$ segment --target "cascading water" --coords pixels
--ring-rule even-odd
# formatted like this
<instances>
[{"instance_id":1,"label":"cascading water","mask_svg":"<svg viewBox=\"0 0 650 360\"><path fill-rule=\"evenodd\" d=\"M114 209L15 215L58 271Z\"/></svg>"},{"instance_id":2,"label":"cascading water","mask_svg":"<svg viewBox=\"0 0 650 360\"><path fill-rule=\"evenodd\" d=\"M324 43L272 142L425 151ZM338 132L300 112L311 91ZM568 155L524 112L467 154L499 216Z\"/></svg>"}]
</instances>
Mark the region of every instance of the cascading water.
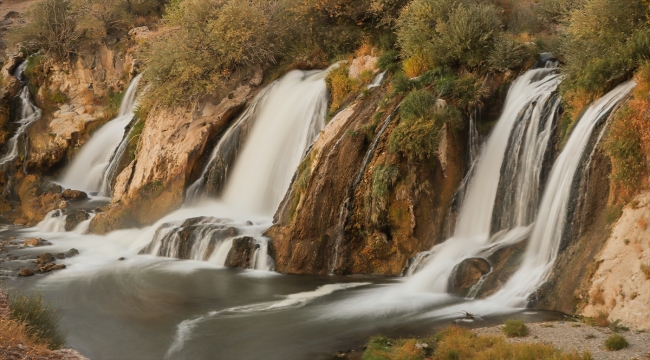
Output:
<instances>
[{"instance_id":1,"label":"cascading water","mask_svg":"<svg viewBox=\"0 0 650 360\"><path fill-rule=\"evenodd\" d=\"M27 65L27 61L23 61L15 70L14 75L23 85L17 97L17 105L16 116L19 127L13 137L10 138L7 143L7 152L0 160L0 166L4 167L7 164L11 162L18 157L19 147L19 143L26 142L26 133L28 129L33 123L41 118L42 112L33 102L27 85L24 76L24 71Z\"/></svg>"},{"instance_id":2,"label":"cascading water","mask_svg":"<svg viewBox=\"0 0 650 360\"><path fill-rule=\"evenodd\" d=\"M405 285L411 289L432 291L442 293L446 292L449 277L454 267L465 258L473 256L490 247L491 223L498 188L501 180L507 178L529 176L529 172L534 172L541 166L539 157L523 158L524 165L517 174L507 173L501 174L513 131L518 125L524 123L524 127L539 127L539 119L542 113L549 117L554 117L556 113L541 111L553 102L553 95L562 79L555 69L533 69L518 78L513 84L508 94L502 115L485 145L475 165L464 196L453 237L441 244L434 246L428 259L428 264L407 281ZM544 152L546 142L536 139L523 144L525 148L534 147L530 150L524 149L523 154L540 151ZM499 241L508 242L513 241L511 236L505 236ZM550 118L543 120L545 124L554 120ZM516 229L517 234L522 229ZM535 136L531 131L531 138Z\"/></svg>"},{"instance_id":3,"label":"cascading water","mask_svg":"<svg viewBox=\"0 0 650 360\"><path fill-rule=\"evenodd\" d=\"M527 301L528 295L538 288L546 279L550 273L558 253L563 231L566 223L567 211L571 193L571 186L582 159L582 155L585 151L590 141L593 130L611 111L636 85L632 80L619 86L592 104L583 115L572 132L570 137L554 165L545 189L544 194L526 252L521 266L505 285L492 299L514 306L523 306Z\"/></svg>"},{"instance_id":4,"label":"cascading water","mask_svg":"<svg viewBox=\"0 0 650 360\"><path fill-rule=\"evenodd\" d=\"M256 248L252 258L253 267L267 270L270 266L266 252L267 239L260 235L271 225L271 218L289 187L294 172L306 151L319 134L325 120L328 98L327 88L324 80L327 75L326 71L292 71L265 89L253 103L224 135L215 148L209 168L217 162L221 178L226 178L222 193L217 202L205 204L197 203L196 199L209 184L211 170L204 170L202 177L188 191L188 200L193 205L180 210L177 215L171 214L161 224L152 240L140 253L162 256L209 261L223 266L234 239L248 236L255 239ZM206 206L212 218L199 217L206 214ZM242 215L239 220L233 219L234 212ZM230 170L230 162L239 153ZM241 150L238 144L244 140Z\"/></svg>"},{"instance_id":5,"label":"cascading water","mask_svg":"<svg viewBox=\"0 0 650 360\"><path fill-rule=\"evenodd\" d=\"M126 128L132 120L134 115L134 110L137 104L136 99L136 93L142 74L135 77L131 82L125 93L117 116L99 129L82 149L78 155L65 172L61 183L67 187L92 193L97 192L104 196L111 196L112 182L115 176L119 161L128 144L128 138L124 136Z\"/></svg>"}]
</instances>

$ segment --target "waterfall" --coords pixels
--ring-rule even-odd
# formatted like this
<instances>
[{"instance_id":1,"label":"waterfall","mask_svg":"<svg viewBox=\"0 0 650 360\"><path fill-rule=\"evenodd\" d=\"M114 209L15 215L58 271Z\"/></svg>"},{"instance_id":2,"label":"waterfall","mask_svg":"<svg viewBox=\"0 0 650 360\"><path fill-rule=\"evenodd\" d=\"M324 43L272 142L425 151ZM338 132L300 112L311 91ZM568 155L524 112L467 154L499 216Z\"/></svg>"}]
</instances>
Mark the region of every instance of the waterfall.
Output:
<instances>
[{"instance_id":1,"label":"waterfall","mask_svg":"<svg viewBox=\"0 0 650 360\"><path fill-rule=\"evenodd\" d=\"M633 81L629 81L619 86L592 104L583 115L572 132L570 137L554 165L548 180L526 252L521 266L505 285L492 299L514 306L520 306L525 305L529 294L538 288L546 279L550 273L558 253L566 221L568 205L570 200L572 184L582 159L582 155L585 151L590 141L593 130L611 111L637 84Z\"/></svg>"},{"instance_id":2,"label":"waterfall","mask_svg":"<svg viewBox=\"0 0 650 360\"><path fill-rule=\"evenodd\" d=\"M547 108L562 78L554 68L530 70L515 80L508 93L502 114L476 161L467 185L453 236L444 242L433 247L426 266L407 281L404 285L416 290L424 290L442 293L446 292L449 275L458 262L479 252L490 246L491 222L499 185L502 180L515 177L528 176L528 172L534 171L542 165L533 162L540 161L539 157L517 160L527 163L518 174L502 173L504 161L513 161L506 158L507 152L513 132L519 124L524 123L526 127L539 126L537 117L545 113L542 109ZM523 147L535 147L529 151L524 148L523 154L538 152L539 138L534 141L524 142ZM547 113L550 118L555 116L554 112ZM544 124L553 120L545 119Z\"/></svg>"},{"instance_id":3,"label":"waterfall","mask_svg":"<svg viewBox=\"0 0 650 360\"><path fill-rule=\"evenodd\" d=\"M23 61L14 72L14 76L21 81L22 87L17 97L17 107L16 116L19 126L14 136L9 139L7 143L7 152L0 160L0 166L4 166L18 157L18 148L21 141L27 141L26 137L26 133L28 129L33 123L41 118L42 112L33 102L30 95L29 88L24 78L24 71L27 65L27 61ZM27 155L25 151L25 156Z\"/></svg>"},{"instance_id":4,"label":"waterfall","mask_svg":"<svg viewBox=\"0 0 650 360\"><path fill-rule=\"evenodd\" d=\"M207 261L223 266L235 239L249 237L255 242L250 258L250 268L269 269L274 266L269 259L267 247L268 240L262 235L272 223L272 217L289 187L294 173L305 153L321 131L325 119L328 100L327 88L324 80L328 71L299 71L295 70L268 86L235 122L216 145L209 163L200 179L187 190L188 205L159 222L153 239L142 249L141 253L169 257ZM206 190L214 179L223 180L223 185L211 184L216 187L222 187L221 196L216 199L197 202L199 196L211 193ZM201 217L208 212L212 217Z\"/></svg>"},{"instance_id":5,"label":"waterfall","mask_svg":"<svg viewBox=\"0 0 650 360\"><path fill-rule=\"evenodd\" d=\"M136 94L142 73L132 80L123 97L118 115L99 129L81 150L76 158L67 168L61 181L66 187L89 192L99 192L105 196L110 196L112 185L120 159L128 144L128 139L125 135L125 129L133 119L135 106L137 105Z\"/></svg>"}]
</instances>

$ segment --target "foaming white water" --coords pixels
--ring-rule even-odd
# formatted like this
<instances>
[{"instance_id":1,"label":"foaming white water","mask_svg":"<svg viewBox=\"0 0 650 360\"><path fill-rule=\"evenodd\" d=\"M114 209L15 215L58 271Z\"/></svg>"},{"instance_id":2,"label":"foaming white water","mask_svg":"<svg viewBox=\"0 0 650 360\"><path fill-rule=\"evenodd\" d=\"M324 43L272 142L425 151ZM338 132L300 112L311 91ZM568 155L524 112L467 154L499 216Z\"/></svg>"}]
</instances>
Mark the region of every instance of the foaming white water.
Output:
<instances>
[{"instance_id":1,"label":"foaming white water","mask_svg":"<svg viewBox=\"0 0 650 360\"><path fill-rule=\"evenodd\" d=\"M288 189L293 175L306 150L323 128L327 105L328 93L325 81L327 71L308 72L292 71L277 82L262 101L259 107L255 124L237 160L223 193L223 201L230 206L239 208L253 214L272 216Z\"/></svg>"},{"instance_id":2,"label":"foaming white water","mask_svg":"<svg viewBox=\"0 0 650 360\"><path fill-rule=\"evenodd\" d=\"M122 100L118 116L101 127L84 146L76 158L69 166L65 172L61 182L66 187L89 192L102 191L103 195L110 196L110 179L104 176L113 158L117 164L120 155L115 153L124 136L125 129L133 118L136 104L136 93L142 74L134 78L126 91Z\"/></svg>"},{"instance_id":3,"label":"foaming white water","mask_svg":"<svg viewBox=\"0 0 650 360\"><path fill-rule=\"evenodd\" d=\"M446 292L449 275L457 263L463 259L477 254L489 245L492 218L498 187L501 180L501 170L512 132L518 122L530 123L530 117L537 113L529 109L533 107L545 107L563 78L553 69L535 69L527 72L516 80L511 87L505 102L503 113L482 150L479 158L475 164L466 190L453 237L433 247L427 265L404 284L410 289L416 291L432 291L442 293Z\"/></svg>"},{"instance_id":4,"label":"foaming white water","mask_svg":"<svg viewBox=\"0 0 650 360\"><path fill-rule=\"evenodd\" d=\"M66 217L61 210L53 210L47 214L43 220L36 225L37 228L44 232L48 233L65 232L65 227Z\"/></svg>"},{"instance_id":5,"label":"foaming white water","mask_svg":"<svg viewBox=\"0 0 650 360\"><path fill-rule=\"evenodd\" d=\"M32 102L29 87L26 85L22 87L18 96L20 102L18 106L20 110L18 123L19 127L14 135L7 141L7 152L0 160L0 167L14 160L18 155L18 148L21 138L25 137L27 129L36 121L40 119L42 115L42 111ZM23 61L17 68L14 73L14 76L22 82L24 81L24 71L27 65L27 61Z\"/></svg>"},{"instance_id":6,"label":"foaming white water","mask_svg":"<svg viewBox=\"0 0 650 360\"><path fill-rule=\"evenodd\" d=\"M593 130L611 111L637 84L633 81L629 81L619 86L592 104L583 115L574 129L562 152L554 164L548 181L522 265L501 290L490 299L514 306L522 306L526 303L528 296L544 282L550 273L556 258L562 238L562 233L566 223L567 210L571 192L571 186L582 159L582 155L589 144Z\"/></svg>"}]
</instances>

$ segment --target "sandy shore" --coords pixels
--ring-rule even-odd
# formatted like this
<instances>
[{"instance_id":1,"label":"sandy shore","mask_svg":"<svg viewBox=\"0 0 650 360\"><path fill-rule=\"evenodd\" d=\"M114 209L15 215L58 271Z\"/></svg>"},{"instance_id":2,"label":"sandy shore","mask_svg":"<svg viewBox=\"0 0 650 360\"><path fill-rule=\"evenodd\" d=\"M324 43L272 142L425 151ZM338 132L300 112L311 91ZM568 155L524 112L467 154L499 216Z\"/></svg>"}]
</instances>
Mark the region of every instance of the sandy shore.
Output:
<instances>
[{"instance_id":1,"label":"sandy shore","mask_svg":"<svg viewBox=\"0 0 650 360\"><path fill-rule=\"evenodd\" d=\"M554 321L556 322L532 323L527 323L531 333L526 337L507 339L511 342L541 342L550 344L561 349L568 350L589 351L595 360L608 359L639 359L650 359L650 332L632 330L619 333L629 342L629 348L617 351L608 351L604 345L605 340L614 333L608 328L595 327L579 322ZM502 335L502 325L490 327L474 329L474 333L478 335Z\"/></svg>"}]
</instances>

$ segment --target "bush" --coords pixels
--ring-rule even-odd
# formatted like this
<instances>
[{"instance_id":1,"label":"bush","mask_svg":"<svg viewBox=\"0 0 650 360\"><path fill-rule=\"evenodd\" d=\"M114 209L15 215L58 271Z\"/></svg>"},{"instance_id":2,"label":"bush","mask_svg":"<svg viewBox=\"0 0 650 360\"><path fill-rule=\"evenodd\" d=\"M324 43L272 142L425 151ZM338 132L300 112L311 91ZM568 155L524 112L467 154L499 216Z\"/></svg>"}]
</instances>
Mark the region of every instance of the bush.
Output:
<instances>
[{"instance_id":1,"label":"bush","mask_svg":"<svg viewBox=\"0 0 650 360\"><path fill-rule=\"evenodd\" d=\"M538 2L536 13L548 23L560 23L568 20L569 14L583 4L585 0L547 0Z\"/></svg>"},{"instance_id":2,"label":"bush","mask_svg":"<svg viewBox=\"0 0 650 360\"><path fill-rule=\"evenodd\" d=\"M489 53L487 61L489 66L494 69L503 72L512 69L520 68L526 60L532 58L532 51L523 44L519 42L507 35L504 34L496 38L493 49Z\"/></svg>"},{"instance_id":3,"label":"bush","mask_svg":"<svg viewBox=\"0 0 650 360\"><path fill-rule=\"evenodd\" d=\"M571 12L564 34L564 40L561 48L567 64L565 71L567 77L562 85L563 97L568 103L573 115L577 115L583 105L596 98L626 79L639 64L650 56L650 28L646 21L646 9L641 0L585 0L583 5Z\"/></svg>"},{"instance_id":4,"label":"bush","mask_svg":"<svg viewBox=\"0 0 650 360\"><path fill-rule=\"evenodd\" d=\"M458 107L469 112L473 108L482 104L482 100L486 95L486 89L482 88L482 83L478 77L471 73L467 73L454 81L450 94L451 97Z\"/></svg>"},{"instance_id":5,"label":"bush","mask_svg":"<svg viewBox=\"0 0 650 360\"><path fill-rule=\"evenodd\" d=\"M613 351L617 351L628 347L629 345L626 339L622 336L618 334L614 334L607 338L605 342L605 346L608 350Z\"/></svg>"},{"instance_id":6,"label":"bush","mask_svg":"<svg viewBox=\"0 0 650 360\"><path fill-rule=\"evenodd\" d=\"M399 53L393 50L392 51L388 51L382 54L379 58L377 64L380 70L385 71L394 71L398 69L397 63L399 62Z\"/></svg>"},{"instance_id":7,"label":"bush","mask_svg":"<svg viewBox=\"0 0 650 360\"><path fill-rule=\"evenodd\" d=\"M45 305L43 298L39 295L30 295L28 296L16 293L9 293L10 310L10 318L25 325L26 333L35 343L44 345L53 350L61 348L65 342L65 338L58 328L59 320L59 316Z\"/></svg>"},{"instance_id":8,"label":"bush","mask_svg":"<svg viewBox=\"0 0 650 360\"><path fill-rule=\"evenodd\" d=\"M464 65L475 67L483 63L492 47L495 39L502 31L502 23L496 8L490 4L482 4L468 1L428 0L413 0L403 11L397 23L397 34L403 57L424 56L437 66L446 65L455 66Z\"/></svg>"},{"instance_id":9,"label":"bush","mask_svg":"<svg viewBox=\"0 0 650 360\"><path fill-rule=\"evenodd\" d=\"M510 319L505 321L502 331L507 337L524 337L529 334L529 330L522 320L514 320Z\"/></svg>"},{"instance_id":10,"label":"bush","mask_svg":"<svg viewBox=\"0 0 650 360\"><path fill-rule=\"evenodd\" d=\"M389 195L390 190L395 184L399 177L399 171L395 166L381 164L376 167L373 172L372 179L372 188L373 196L380 198L384 198Z\"/></svg>"},{"instance_id":11,"label":"bush","mask_svg":"<svg viewBox=\"0 0 650 360\"><path fill-rule=\"evenodd\" d=\"M325 80L330 93L330 113L332 114L338 110L347 96L354 91L359 90L359 85L358 81L351 79L348 75L348 67L341 65L335 69L331 70Z\"/></svg>"},{"instance_id":12,"label":"bush","mask_svg":"<svg viewBox=\"0 0 650 360\"><path fill-rule=\"evenodd\" d=\"M82 31L77 28L79 17L77 13L73 11L71 2L67 0L43 0L30 8L25 14L27 25L21 28L17 28L11 36L16 42L21 42L24 49L28 52L36 52L40 50L58 59L66 59L76 52L83 35Z\"/></svg>"},{"instance_id":13,"label":"bush","mask_svg":"<svg viewBox=\"0 0 650 360\"><path fill-rule=\"evenodd\" d=\"M280 4L278 0L192 0L184 1L176 0L169 5L164 19L173 28L168 36L158 38L145 53L147 68L143 78L152 86L143 99L143 103L159 101L166 105L173 105L189 99L194 99L206 93L218 93L225 90L238 79L249 74L253 65L273 62L284 46L282 29L285 25L280 18Z\"/></svg>"},{"instance_id":14,"label":"bush","mask_svg":"<svg viewBox=\"0 0 650 360\"><path fill-rule=\"evenodd\" d=\"M422 55L416 55L403 61L403 67L405 75L410 78L414 78L418 77L428 71L431 70L432 66L429 59Z\"/></svg>"},{"instance_id":15,"label":"bush","mask_svg":"<svg viewBox=\"0 0 650 360\"><path fill-rule=\"evenodd\" d=\"M401 121L391 134L389 141L389 150L394 153L400 153L406 156L411 160L422 159L434 159L437 154L439 142L442 135L441 131L444 125L448 124L452 127L457 127L462 122L461 115L453 106L438 109L436 96L425 90L417 90L410 93L403 101L400 109Z\"/></svg>"}]
</instances>

